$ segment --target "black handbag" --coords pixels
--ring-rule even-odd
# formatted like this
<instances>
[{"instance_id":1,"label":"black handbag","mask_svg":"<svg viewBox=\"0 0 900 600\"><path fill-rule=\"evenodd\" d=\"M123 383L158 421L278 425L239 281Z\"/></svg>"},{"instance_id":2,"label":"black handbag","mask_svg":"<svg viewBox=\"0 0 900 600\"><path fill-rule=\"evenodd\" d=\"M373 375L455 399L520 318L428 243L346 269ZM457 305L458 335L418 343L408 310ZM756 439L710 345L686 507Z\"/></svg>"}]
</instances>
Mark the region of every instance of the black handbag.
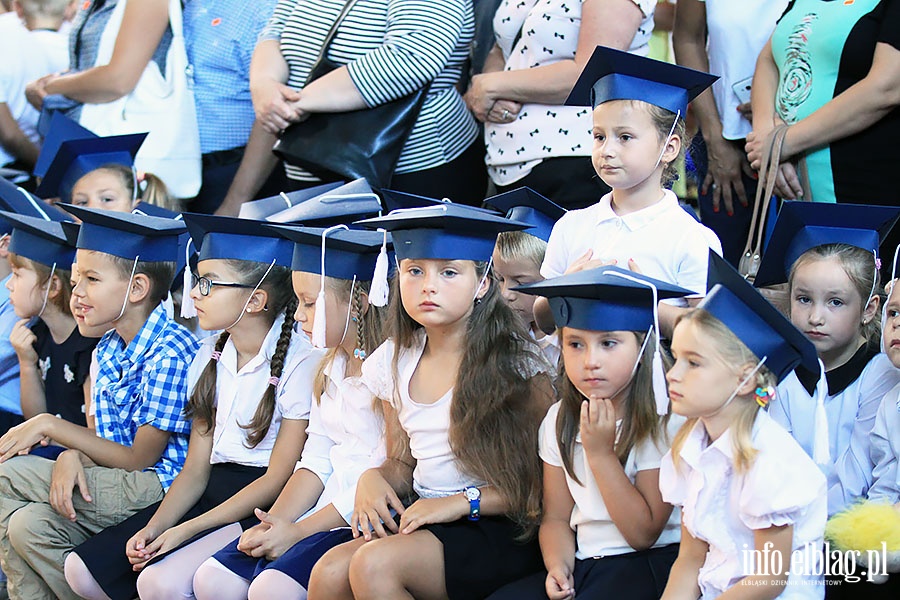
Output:
<instances>
[{"instance_id":1,"label":"black handbag","mask_svg":"<svg viewBox=\"0 0 900 600\"><path fill-rule=\"evenodd\" d=\"M400 156L426 98L430 84L412 94L375 107L345 112L309 114L309 118L286 128L272 150L286 162L306 170L324 181L365 179L375 189L388 187ZM307 84L341 66L327 59L327 52L339 25L357 0L349 0L326 36L317 60L310 72Z\"/></svg>"}]
</instances>

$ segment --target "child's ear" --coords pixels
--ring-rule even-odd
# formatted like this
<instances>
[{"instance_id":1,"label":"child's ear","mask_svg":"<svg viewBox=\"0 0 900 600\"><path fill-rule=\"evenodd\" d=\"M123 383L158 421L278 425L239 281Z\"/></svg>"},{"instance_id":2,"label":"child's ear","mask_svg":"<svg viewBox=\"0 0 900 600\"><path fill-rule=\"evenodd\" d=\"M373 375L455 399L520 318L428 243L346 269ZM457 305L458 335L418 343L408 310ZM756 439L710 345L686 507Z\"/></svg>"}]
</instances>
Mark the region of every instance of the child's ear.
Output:
<instances>
[{"instance_id":1,"label":"child's ear","mask_svg":"<svg viewBox=\"0 0 900 600\"><path fill-rule=\"evenodd\" d=\"M258 312L268 310L268 293L262 289L257 289L253 294L247 304L247 312Z\"/></svg>"},{"instance_id":2,"label":"child's ear","mask_svg":"<svg viewBox=\"0 0 900 600\"><path fill-rule=\"evenodd\" d=\"M755 391L759 385L757 380L758 376L753 376L748 379L746 378L751 375L756 365L752 364L748 364L739 372L739 382L743 382L740 388L738 388L736 395L739 396L746 396L755 393Z\"/></svg>"},{"instance_id":3,"label":"child's ear","mask_svg":"<svg viewBox=\"0 0 900 600\"><path fill-rule=\"evenodd\" d=\"M0 236L0 259L8 259L9 254L8 245L9 247L10 236L7 234Z\"/></svg>"},{"instance_id":4,"label":"child's ear","mask_svg":"<svg viewBox=\"0 0 900 600\"><path fill-rule=\"evenodd\" d=\"M54 273L51 278L49 284L48 298L52 299L57 297L61 294L62 290L62 281L60 277Z\"/></svg>"},{"instance_id":5,"label":"child's ear","mask_svg":"<svg viewBox=\"0 0 900 600\"><path fill-rule=\"evenodd\" d=\"M360 291L360 303L362 315L358 315L358 317L363 317L368 312L369 306L368 293L364 291Z\"/></svg>"},{"instance_id":6,"label":"child's ear","mask_svg":"<svg viewBox=\"0 0 900 600\"><path fill-rule=\"evenodd\" d=\"M867 325L874 319L875 319L878 313L881 299L877 294L873 294L863 312L862 319L862 325Z\"/></svg>"},{"instance_id":7,"label":"child's ear","mask_svg":"<svg viewBox=\"0 0 900 600\"><path fill-rule=\"evenodd\" d=\"M480 279L480 287L476 291L475 299L479 301L483 299L486 295L490 289L492 282L491 277L487 276Z\"/></svg>"},{"instance_id":8,"label":"child's ear","mask_svg":"<svg viewBox=\"0 0 900 600\"><path fill-rule=\"evenodd\" d=\"M147 275L143 273L136 273L132 279L130 288L128 292L129 301L132 303L137 304L142 302L149 298L149 295L152 288L152 283Z\"/></svg>"},{"instance_id":9,"label":"child's ear","mask_svg":"<svg viewBox=\"0 0 900 600\"><path fill-rule=\"evenodd\" d=\"M666 142L661 161L663 163L668 164L676 160L680 154L682 146L682 141L680 136L673 133Z\"/></svg>"}]
</instances>

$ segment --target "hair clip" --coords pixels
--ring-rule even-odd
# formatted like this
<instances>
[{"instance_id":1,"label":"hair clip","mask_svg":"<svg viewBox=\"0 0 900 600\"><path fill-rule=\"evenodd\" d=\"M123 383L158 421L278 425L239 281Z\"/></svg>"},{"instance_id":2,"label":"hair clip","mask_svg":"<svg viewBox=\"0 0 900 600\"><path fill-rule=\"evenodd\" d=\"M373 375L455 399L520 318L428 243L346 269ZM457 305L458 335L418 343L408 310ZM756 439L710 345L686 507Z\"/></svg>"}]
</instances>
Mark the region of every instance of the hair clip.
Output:
<instances>
[{"instance_id":1,"label":"hair clip","mask_svg":"<svg viewBox=\"0 0 900 600\"><path fill-rule=\"evenodd\" d=\"M875 265L877 270L880 270L882 266L882 263L880 258L876 258L875 261Z\"/></svg>"},{"instance_id":2,"label":"hair clip","mask_svg":"<svg viewBox=\"0 0 900 600\"><path fill-rule=\"evenodd\" d=\"M366 351L360 348L357 348L353 350L353 357L359 360L364 360L366 357Z\"/></svg>"},{"instance_id":3,"label":"hair clip","mask_svg":"<svg viewBox=\"0 0 900 600\"><path fill-rule=\"evenodd\" d=\"M217 362L220 360L221 356L221 352L219 351L213 351L210 356L211 360L213 360Z\"/></svg>"},{"instance_id":4,"label":"hair clip","mask_svg":"<svg viewBox=\"0 0 900 600\"><path fill-rule=\"evenodd\" d=\"M770 386L766 386L765 388L761 387L757 387L754 393L757 404L762 408L766 408L771 400L774 398L776 391L774 387Z\"/></svg>"},{"instance_id":5,"label":"hair clip","mask_svg":"<svg viewBox=\"0 0 900 600\"><path fill-rule=\"evenodd\" d=\"M272 386L277 386L281 378L273 376L268 379L268 384Z\"/></svg>"}]
</instances>

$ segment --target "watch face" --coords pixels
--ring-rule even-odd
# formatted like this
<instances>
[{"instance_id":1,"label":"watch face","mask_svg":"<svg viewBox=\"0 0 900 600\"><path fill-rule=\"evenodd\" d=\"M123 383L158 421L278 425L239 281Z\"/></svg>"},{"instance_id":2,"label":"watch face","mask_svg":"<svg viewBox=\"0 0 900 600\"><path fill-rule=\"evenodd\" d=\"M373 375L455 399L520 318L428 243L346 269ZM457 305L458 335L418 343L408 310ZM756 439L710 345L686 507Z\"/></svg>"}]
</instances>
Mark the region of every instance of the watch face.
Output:
<instances>
[{"instance_id":1,"label":"watch face","mask_svg":"<svg viewBox=\"0 0 900 600\"><path fill-rule=\"evenodd\" d=\"M464 492L467 499L472 500L476 500L480 498L480 490L475 487L467 487Z\"/></svg>"}]
</instances>

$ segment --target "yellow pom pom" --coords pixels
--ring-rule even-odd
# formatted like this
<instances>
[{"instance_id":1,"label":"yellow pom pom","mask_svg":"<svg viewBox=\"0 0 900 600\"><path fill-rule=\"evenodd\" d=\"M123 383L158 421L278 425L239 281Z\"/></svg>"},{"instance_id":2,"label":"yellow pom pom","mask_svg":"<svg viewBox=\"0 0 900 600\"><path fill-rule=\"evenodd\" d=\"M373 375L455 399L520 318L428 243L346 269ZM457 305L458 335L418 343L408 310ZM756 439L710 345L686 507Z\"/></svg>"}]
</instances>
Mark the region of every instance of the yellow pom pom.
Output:
<instances>
[{"instance_id":1,"label":"yellow pom pom","mask_svg":"<svg viewBox=\"0 0 900 600\"><path fill-rule=\"evenodd\" d=\"M866 501L854 505L831 517L826 525L825 538L842 551L853 550L863 552L867 550L878 550L882 548L882 542L886 543L888 552L900 551L900 510L893 505Z\"/></svg>"}]
</instances>

